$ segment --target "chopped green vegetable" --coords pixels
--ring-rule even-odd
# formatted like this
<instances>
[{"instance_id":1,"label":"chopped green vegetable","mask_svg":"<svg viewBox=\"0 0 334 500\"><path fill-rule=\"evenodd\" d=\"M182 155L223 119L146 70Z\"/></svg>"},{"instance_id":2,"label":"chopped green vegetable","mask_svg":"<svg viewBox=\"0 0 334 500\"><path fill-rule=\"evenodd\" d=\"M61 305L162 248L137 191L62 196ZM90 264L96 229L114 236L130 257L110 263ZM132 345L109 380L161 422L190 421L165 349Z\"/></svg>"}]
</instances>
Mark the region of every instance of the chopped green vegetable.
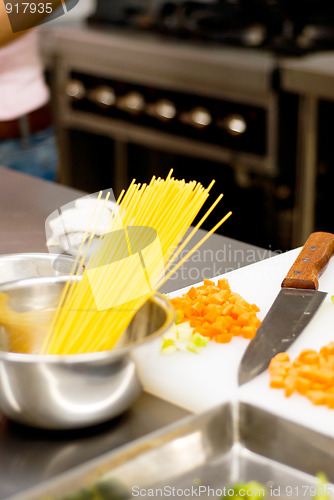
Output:
<instances>
[{"instance_id":1,"label":"chopped green vegetable","mask_svg":"<svg viewBox=\"0 0 334 500\"><path fill-rule=\"evenodd\" d=\"M175 324L179 324L179 323L183 322L184 318L184 314L183 311L179 310L177 310L176 313Z\"/></svg>"},{"instance_id":2,"label":"chopped green vegetable","mask_svg":"<svg viewBox=\"0 0 334 500\"><path fill-rule=\"evenodd\" d=\"M313 498L312 496L313 500L331 500L332 497L326 487L328 485L328 481L326 476L324 473L320 472L316 474L317 480L317 493Z\"/></svg>"},{"instance_id":3,"label":"chopped green vegetable","mask_svg":"<svg viewBox=\"0 0 334 500\"><path fill-rule=\"evenodd\" d=\"M271 497L271 494L267 492L266 487L262 484L256 481L250 481L245 483L238 483L227 488L224 488L224 493L221 498L227 498L239 500L258 500L262 498L267 498ZM311 496L312 500L333 500L332 491L328 484L327 476L321 472L316 474L317 482L317 493ZM294 500L298 500L292 494L291 499ZM292 486L288 488L292 493ZM310 497L305 494L305 498L310 498ZM298 491L298 486L295 490ZM314 492L316 490L312 487Z\"/></svg>"},{"instance_id":4,"label":"chopped green vegetable","mask_svg":"<svg viewBox=\"0 0 334 500\"><path fill-rule=\"evenodd\" d=\"M166 354L170 354L176 351L189 351L197 354L200 353L201 349L207 346L209 339L208 337L205 337L198 333L199 332L194 333L194 329L190 326L189 322L184 322L174 325L162 338L162 352Z\"/></svg>"},{"instance_id":5,"label":"chopped green vegetable","mask_svg":"<svg viewBox=\"0 0 334 500\"><path fill-rule=\"evenodd\" d=\"M226 494L223 494L221 498L233 498L239 500L258 500L265 497L267 493L267 491L264 485L255 481L250 481L246 483L239 483L231 487L227 490ZM234 493L232 496L231 491L232 489Z\"/></svg>"}]
</instances>

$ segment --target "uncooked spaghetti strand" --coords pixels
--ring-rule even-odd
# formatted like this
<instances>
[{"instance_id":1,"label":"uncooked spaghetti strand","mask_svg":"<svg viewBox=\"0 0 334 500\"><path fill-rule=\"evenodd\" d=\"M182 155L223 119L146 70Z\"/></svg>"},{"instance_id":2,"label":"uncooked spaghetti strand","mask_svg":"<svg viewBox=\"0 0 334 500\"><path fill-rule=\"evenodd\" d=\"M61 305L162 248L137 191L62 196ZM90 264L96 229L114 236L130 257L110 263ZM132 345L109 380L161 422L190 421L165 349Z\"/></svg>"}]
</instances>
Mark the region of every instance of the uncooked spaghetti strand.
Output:
<instances>
[{"instance_id":1,"label":"uncooked spaghetti strand","mask_svg":"<svg viewBox=\"0 0 334 500\"><path fill-rule=\"evenodd\" d=\"M126 207L127 203L128 204L137 188L135 183L135 179L134 178L131 182L122 199L120 206Z\"/></svg>"},{"instance_id":2,"label":"uncooked spaghetti strand","mask_svg":"<svg viewBox=\"0 0 334 500\"><path fill-rule=\"evenodd\" d=\"M137 201L141 201L142 206L140 211L134 212L134 206L127 206L126 208L125 225L129 225L133 222L130 219L135 218L137 225L142 217L142 210L144 213L148 206L148 203L152 203L155 199L159 199L161 195L161 181L155 182L152 186L148 186L144 193L140 193Z\"/></svg>"},{"instance_id":3,"label":"uncooked spaghetti strand","mask_svg":"<svg viewBox=\"0 0 334 500\"><path fill-rule=\"evenodd\" d=\"M66 310L61 317L61 321L58 325L59 333L57 336L58 339L56 343L50 346L49 353L57 353L57 351L61 349L62 342L65 342L65 347L61 351L68 353L68 349L72 349L71 345L84 342L85 332L95 332L91 339L92 343L97 334L99 336L99 324L103 325L103 311L96 312L96 306L93 300L88 305L85 296L80 304L74 303L69 306L70 310ZM69 337L68 339L65 332L70 329L72 321L78 333L77 338ZM121 320L123 325L126 318L119 318L119 314L116 320L118 321L113 324L112 330L118 335L120 322ZM72 320L73 311L83 309L81 303L86 303L86 307L87 311L81 311L76 320ZM136 283L133 281L123 283L123 287L128 288L132 283L133 293L136 294ZM86 277L82 278L86 281L78 283L76 290L80 291L81 284L89 285ZM106 289L107 285L101 282L97 285L103 289ZM138 308L138 305L132 313L126 315L130 319ZM88 324L92 324L92 330L89 330ZM65 325L69 317L70 323ZM106 278L103 273L102 275L102 280ZM131 297L131 290L129 290L130 295ZM92 294L89 291L89 296Z\"/></svg>"},{"instance_id":4,"label":"uncooked spaghetti strand","mask_svg":"<svg viewBox=\"0 0 334 500\"><path fill-rule=\"evenodd\" d=\"M85 245L85 249L84 253L82 257L82 265L83 265L88 254L93 240L95 236L98 225L105 210L106 206L107 203L110 197L110 191L108 191L105 198L94 228L89 237L88 240L87 244Z\"/></svg>"},{"instance_id":5,"label":"uncooked spaghetti strand","mask_svg":"<svg viewBox=\"0 0 334 500\"><path fill-rule=\"evenodd\" d=\"M219 227L223 224L232 213L233 212L229 212L194 246L180 262L176 264L172 270L164 277L161 283L159 283L159 287L188 259ZM124 323L121 328L118 329L118 331L114 331L112 336L114 337L113 340L115 344L118 340L118 332L122 332L123 331ZM139 303L136 309L137 311L139 307ZM130 320L130 314L128 318ZM121 333L119 333L120 337ZM116 339L117 336L117 340Z\"/></svg>"},{"instance_id":6,"label":"uncooked spaghetti strand","mask_svg":"<svg viewBox=\"0 0 334 500\"><path fill-rule=\"evenodd\" d=\"M76 338L72 343L67 342L66 348L67 354L78 352L92 352L98 350L104 349L107 344L110 350L115 345L122 334L131 321L134 315L152 294L150 293L137 298L126 304L108 309L104 311L100 311L97 317L91 316L84 328L89 331L94 330L95 335L91 337L84 334L84 330L81 330L81 336ZM123 307L127 307L126 315L124 313ZM106 325L112 324L112 328Z\"/></svg>"},{"instance_id":7,"label":"uncooked spaghetti strand","mask_svg":"<svg viewBox=\"0 0 334 500\"><path fill-rule=\"evenodd\" d=\"M84 319L86 313L90 308L90 292L89 287L85 287L81 285L80 289L78 290L80 284L88 279L85 272L81 282L76 282L72 290L72 294L68 302L66 301L59 310L57 321L54 327L53 333L45 350L49 353L54 350L54 345L61 344L65 339L65 342L69 334L74 334L74 331L78 331L79 325ZM75 317L73 321L70 318Z\"/></svg>"},{"instance_id":8,"label":"uncooked spaghetti strand","mask_svg":"<svg viewBox=\"0 0 334 500\"><path fill-rule=\"evenodd\" d=\"M177 248L177 249L173 254L170 260L169 260L166 265L168 269L170 266L175 260L185 247L187 244L193 237L197 231L203 224L207 218L212 212L217 205L223 197L223 194L220 194L215 201L200 220L185 239L184 240Z\"/></svg>"},{"instance_id":9,"label":"uncooked spaghetti strand","mask_svg":"<svg viewBox=\"0 0 334 500\"><path fill-rule=\"evenodd\" d=\"M217 230L232 214L232 212L230 211L199 241L171 270L167 273L159 285L157 289L161 287L184 263L185 261L189 259L198 248Z\"/></svg>"},{"instance_id":10,"label":"uncooked spaghetti strand","mask_svg":"<svg viewBox=\"0 0 334 500\"><path fill-rule=\"evenodd\" d=\"M207 211L205 215L201 219L182 243L182 244L178 246L176 252L174 252L171 258L167 262L165 266L166 271L168 270L174 261L187 244L192 238L206 219L221 199L223 195L220 195ZM177 225L175 228L176 233L173 238L174 242L181 235L177 233L182 231ZM156 263L151 263L151 266L154 270L159 263L159 260L157 260ZM182 225L181 223L181 228L183 227L183 222L181 219Z\"/></svg>"},{"instance_id":11,"label":"uncooked spaghetti strand","mask_svg":"<svg viewBox=\"0 0 334 500\"><path fill-rule=\"evenodd\" d=\"M104 228L102 231L100 237L99 235L99 240L103 239L103 238L108 231L111 230L112 221L114 220L116 213L120 218L119 209L119 205L125 193L125 189L122 189L113 209L112 210L107 222L106 223Z\"/></svg>"},{"instance_id":12,"label":"uncooked spaghetti strand","mask_svg":"<svg viewBox=\"0 0 334 500\"><path fill-rule=\"evenodd\" d=\"M149 226L154 228L157 232L161 246L164 258L164 262L166 263L174 249L172 246L178 244L181 240L184 235L184 233L187 229L187 221L183 218L178 218L178 214L174 214L170 218L170 222L164 225L160 226L154 220L150 220L148 224Z\"/></svg>"},{"instance_id":13,"label":"uncooked spaghetti strand","mask_svg":"<svg viewBox=\"0 0 334 500\"><path fill-rule=\"evenodd\" d=\"M194 201L194 204L188 204L191 209L187 212L187 206L184 210L180 210L181 216L177 218L179 224L176 226L174 218L169 218L168 222L165 226L165 230L168 234L173 235L173 241L170 241L168 245L169 251L167 262L172 255L175 250L175 246L179 244L194 219L194 212L198 212L202 207L206 200L206 198L202 197ZM173 229L173 225L176 233L174 236ZM171 246L174 245L174 248Z\"/></svg>"},{"instance_id":14,"label":"uncooked spaghetti strand","mask_svg":"<svg viewBox=\"0 0 334 500\"><path fill-rule=\"evenodd\" d=\"M166 247L169 248L177 239L181 239L188 228L189 220L188 221L179 217L175 218L173 217L169 217L169 224L165 224L159 229L158 227L158 235L161 242L165 239L165 233L172 235L170 237L171 241L167 241ZM185 218L185 211L187 215L186 209L190 207L190 212L193 211L198 212L199 209L203 204L207 196L204 192L204 187L203 192L198 194L204 199L194 199L193 202L198 204L201 206L192 206L190 201L187 198L184 203L186 206L185 210L180 211L183 217ZM156 225L151 219L149 225L156 228ZM182 191L180 191L176 194L181 197ZM196 186L197 191L199 186ZM168 228L171 224L171 229ZM175 201L175 205L177 205L176 200ZM194 219L192 215L191 220ZM185 228L183 232L182 231L183 228ZM166 250L164 253L166 254Z\"/></svg>"},{"instance_id":15,"label":"uncooked spaghetti strand","mask_svg":"<svg viewBox=\"0 0 334 500\"><path fill-rule=\"evenodd\" d=\"M82 266L84 262L90 249L92 242L95 236L98 225L104 212L105 208L110 196L110 191L109 191L103 201L103 204L97 217L95 224L87 241L85 246L85 250L82 255ZM67 297L67 303L70 303L71 293L71 289L70 287ZM73 289L75 281L76 280L71 280L72 288ZM96 210L96 206L95 205L94 214L95 215ZM100 197L97 202L98 205L100 201Z\"/></svg>"},{"instance_id":16,"label":"uncooked spaghetti strand","mask_svg":"<svg viewBox=\"0 0 334 500\"><path fill-rule=\"evenodd\" d=\"M48 335L47 336L45 342L42 347L42 352L48 349L47 346L50 339L52 335L52 332L58 328L57 325L61 320L60 315L66 299L68 309L75 299L74 290L74 283L76 283L74 279L69 279L65 284L61 296L58 307L51 323ZM104 210L107 202L110 196L110 192L108 192L105 198L101 209L92 232L86 244L86 248L82 257L84 260L88 252L92 241L95 235L96 229L102 216ZM79 250L79 255L82 254L82 247L85 242L92 221L94 217L102 195L102 191L100 191L86 231L83 239L80 245Z\"/></svg>"},{"instance_id":17,"label":"uncooked spaghetti strand","mask_svg":"<svg viewBox=\"0 0 334 500\"><path fill-rule=\"evenodd\" d=\"M180 206L181 201L183 205L186 205L186 211L191 202L190 196L191 198L192 194L188 192L181 189L177 192L178 186L175 186L176 192L172 191L169 194L167 198L166 196L164 202L160 202L160 206L159 207L161 211L165 211L165 209L167 213L173 213L173 200L175 206ZM161 215L159 219L159 211L156 209L153 213L150 222L151 225L156 228L157 222L163 231L168 225L162 223ZM175 220L171 217L168 217L170 218L174 224Z\"/></svg>"},{"instance_id":18,"label":"uncooked spaghetti strand","mask_svg":"<svg viewBox=\"0 0 334 500\"><path fill-rule=\"evenodd\" d=\"M75 271L79 266L79 262L83 246L89 233L90 227L91 224L94 218L98 205L104 191L100 190L96 200L96 203L91 215L86 229L83 237L80 243L78 251L76 254L75 259L70 272L70 276L76 275ZM83 264L81 260L81 265Z\"/></svg>"},{"instance_id":19,"label":"uncooked spaghetti strand","mask_svg":"<svg viewBox=\"0 0 334 500\"><path fill-rule=\"evenodd\" d=\"M129 276L128 268L120 263L113 267L110 274L102 272L97 278L97 284L102 293L102 299L113 300L119 297L133 296L137 298L124 306L116 306L105 312L97 310L88 276L84 277L73 290L73 294L62 308L59 321L49 349L50 353L63 353L86 352L113 347L144 299L145 301L191 254L220 226L219 222L205 238L201 240L187 256L164 276L160 276L161 262L159 255L149 254L151 275L149 280L152 290L142 298L139 282L133 276ZM123 196L118 206L126 226L131 223L155 228L161 240L166 263L166 256L188 229L207 198L213 182L205 189L196 180L186 184L184 179L180 181L173 179L171 170L166 179L152 178L148 185L138 185L133 181ZM103 240L93 255L95 264L102 266L114 252L112 239ZM130 242L136 248L140 248L141 238L139 232L134 235L135 240ZM111 227L116 229L117 221L112 221ZM228 215L220 221L221 225Z\"/></svg>"},{"instance_id":20,"label":"uncooked spaghetti strand","mask_svg":"<svg viewBox=\"0 0 334 500\"><path fill-rule=\"evenodd\" d=\"M209 192L215 183L216 181L213 179L210 183L208 187L206 189L207 192L209 193Z\"/></svg>"},{"instance_id":21,"label":"uncooked spaghetti strand","mask_svg":"<svg viewBox=\"0 0 334 500\"><path fill-rule=\"evenodd\" d=\"M61 307L70 292L73 280L69 278L66 282L61 293L57 309L56 310L51 322L48 333L42 347L42 352L46 349L49 341L51 337L56 324L58 315ZM82 248L89 232L90 226L94 218L98 205L104 191L99 191L94 209L91 215L85 232L79 247L79 249L71 270L70 274L71 278L75 273L75 269L78 268L78 264L80 253L82 252Z\"/></svg>"}]
</instances>

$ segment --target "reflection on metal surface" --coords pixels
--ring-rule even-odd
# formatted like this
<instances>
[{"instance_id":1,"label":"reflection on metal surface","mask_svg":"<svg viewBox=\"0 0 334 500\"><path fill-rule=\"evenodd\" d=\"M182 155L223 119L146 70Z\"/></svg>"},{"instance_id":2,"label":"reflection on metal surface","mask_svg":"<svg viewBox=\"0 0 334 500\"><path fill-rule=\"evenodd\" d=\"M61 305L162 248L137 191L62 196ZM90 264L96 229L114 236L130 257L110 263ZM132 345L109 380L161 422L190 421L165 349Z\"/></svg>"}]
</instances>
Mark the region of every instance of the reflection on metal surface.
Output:
<instances>
[{"instance_id":1,"label":"reflection on metal surface","mask_svg":"<svg viewBox=\"0 0 334 500\"><path fill-rule=\"evenodd\" d=\"M163 121L168 121L173 119L176 115L176 108L174 104L170 100L166 99L161 99L154 103L148 104L146 110L149 115L157 118Z\"/></svg>"},{"instance_id":2,"label":"reflection on metal surface","mask_svg":"<svg viewBox=\"0 0 334 500\"><path fill-rule=\"evenodd\" d=\"M18 280L30 278L58 276L59 275L68 275L73 272L74 258L68 255L60 255L57 253L21 253L5 254L0 256L0 284Z\"/></svg>"},{"instance_id":3,"label":"reflection on metal surface","mask_svg":"<svg viewBox=\"0 0 334 500\"><path fill-rule=\"evenodd\" d=\"M219 121L219 125L227 132L232 136L237 136L241 135L245 133L247 129L247 124L245 119L240 115L236 114L232 114Z\"/></svg>"},{"instance_id":4,"label":"reflection on metal surface","mask_svg":"<svg viewBox=\"0 0 334 500\"><path fill-rule=\"evenodd\" d=\"M139 92L133 91L117 99L117 107L122 110L130 113L135 114L142 112L144 110L145 102L143 96Z\"/></svg>"},{"instance_id":5,"label":"reflection on metal surface","mask_svg":"<svg viewBox=\"0 0 334 500\"><path fill-rule=\"evenodd\" d=\"M315 472L319 470L326 474L329 481L333 481L334 439L307 429L246 403L232 404L227 403L200 415L191 416L127 447L104 456L103 460L93 463L79 474L67 475L66 479L59 479L57 484L48 484L33 493L26 492L24 500L37 500L46 496L56 495L61 498L69 495L78 494L78 490L90 489L102 483L112 486L116 482L131 494L137 495L140 490L148 492L168 492L185 491L184 496L191 496L186 492L197 491L192 495L207 498L234 483L256 480L264 484L268 490L269 496L275 496L272 488L280 488L279 498L287 498L291 489L314 486L316 483Z\"/></svg>"},{"instance_id":6,"label":"reflection on metal surface","mask_svg":"<svg viewBox=\"0 0 334 500\"><path fill-rule=\"evenodd\" d=\"M197 107L189 111L181 113L179 117L181 122L199 129L205 128L211 124L212 118L210 112L206 109L202 107Z\"/></svg>"},{"instance_id":7,"label":"reflection on metal surface","mask_svg":"<svg viewBox=\"0 0 334 500\"><path fill-rule=\"evenodd\" d=\"M103 108L108 108L115 104L116 100L115 94L113 89L109 86L105 85L100 85L95 88L91 89L88 94L88 98L94 103Z\"/></svg>"},{"instance_id":8,"label":"reflection on metal surface","mask_svg":"<svg viewBox=\"0 0 334 500\"><path fill-rule=\"evenodd\" d=\"M0 418L0 498L3 499L19 493L25 494L26 490L43 482L89 460L108 452L161 428L190 414L184 410L169 403L146 393L142 393L134 403L129 411L119 417L99 426L67 432L53 432L30 428L11 423L4 417Z\"/></svg>"},{"instance_id":9,"label":"reflection on metal surface","mask_svg":"<svg viewBox=\"0 0 334 500\"><path fill-rule=\"evenodd\" d=\"M66 95L74 100L80 100L84 98L86 94L86 91L84 85L80 80L76 79L72 79L67 82L65 90Z\"/></svg>"}]
</instances>

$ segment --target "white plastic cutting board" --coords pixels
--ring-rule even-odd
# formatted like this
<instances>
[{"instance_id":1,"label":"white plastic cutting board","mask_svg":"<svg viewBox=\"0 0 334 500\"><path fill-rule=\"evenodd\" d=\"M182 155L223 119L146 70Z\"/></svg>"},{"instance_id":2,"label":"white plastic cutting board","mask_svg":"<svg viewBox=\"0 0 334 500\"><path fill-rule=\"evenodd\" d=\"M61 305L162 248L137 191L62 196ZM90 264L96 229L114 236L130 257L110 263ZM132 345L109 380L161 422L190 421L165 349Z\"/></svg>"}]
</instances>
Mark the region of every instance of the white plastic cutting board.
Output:
<instances>
[{"instance_id":1,"label":"white plastic cutting board","mask_svg":"<svg viewBox=\"0 0 334 500\"><path fill-rule=\"evenodd\" d=\"M295 394L287 399L281 390L269 388L269 375L265 372L238 389L237 381L238 365L249 341L236 336L229 344L218 344L212 341L198 354L183 352L168 354L161 354L161 338L149 346L142 345L134 354L145 390L151 393L194 412L201 412L228 400L236 398L253 403L279 415L307 426L334 436L334 410L330 410L325 407L316 407L305 398ZM249 302L257 304L260 309L259 318L263 319L280 289L281 282L301 249L296 249L214 278L214 280L224 277L228 279L231 289L240 294ZM304 348L318 349L334 339L334 306L331 301L331 295L334 295L334 257L319 280L319 290L328 292L327 297L301 335L288 351L293 359ZM187 291L189 287L173 292L170 296L178 296Z\"/></svg>"}]
</instances>

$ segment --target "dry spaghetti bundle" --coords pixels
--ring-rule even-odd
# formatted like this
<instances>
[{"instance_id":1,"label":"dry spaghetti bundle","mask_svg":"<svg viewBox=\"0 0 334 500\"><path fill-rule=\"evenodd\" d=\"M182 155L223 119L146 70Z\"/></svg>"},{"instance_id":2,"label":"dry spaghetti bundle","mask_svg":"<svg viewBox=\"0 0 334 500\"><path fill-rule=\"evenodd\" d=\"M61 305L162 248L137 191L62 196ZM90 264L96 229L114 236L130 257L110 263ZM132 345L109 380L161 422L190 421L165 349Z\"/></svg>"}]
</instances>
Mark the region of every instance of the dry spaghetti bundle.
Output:
<instances>
[{"instance_id":1,"label":"dry spaghetti bundle","mask_svg":"<svg viewBox=\"0 0 334 500\"><path fill-rule=\"evenodd\" d=\"M50 354L65 354L89 352L110 349L115 345L137 311L143 304L169 277L228 217L229 213L191 249L186 256L175 264L177 257L220 200L222 195L217 198L187 237L185 235L207 199L213 182L206 188L196 181L188 182L174 179L170 174L164 179L153 177L149 184L138 184L133 180L127 191L123 191L117 201L117 206L88 261L84 274L80 280L70 279L64 288L58 308L54 316L43 352ZM82 245L87 255L91 240L94 236L94 228L90 228L88 223L87 233ZM85 254L77 257L84 260ZM96 214L92 214L92 218L96 219Z\"/></svg>"}]
</instances>

